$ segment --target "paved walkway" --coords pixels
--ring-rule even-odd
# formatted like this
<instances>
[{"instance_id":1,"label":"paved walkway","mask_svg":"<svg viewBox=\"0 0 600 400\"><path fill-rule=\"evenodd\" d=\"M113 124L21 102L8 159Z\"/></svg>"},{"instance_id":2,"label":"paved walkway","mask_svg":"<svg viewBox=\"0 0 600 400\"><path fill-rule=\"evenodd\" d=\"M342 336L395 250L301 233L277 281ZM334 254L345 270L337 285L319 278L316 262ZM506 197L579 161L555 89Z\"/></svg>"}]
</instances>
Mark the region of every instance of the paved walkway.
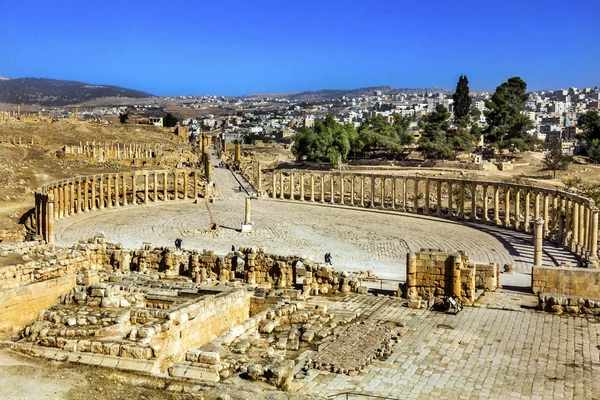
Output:
<instances>
[{"instance_id":1,"label":"paved walkway","mask_svg":"<svg viewBox=\"0 0 600 400\"><path fill-rule=\"evenodd\" d=\"M159 246L172 246L177 237L183 238L183 248L213 249L219 254L226 254L232 246L262 246L268 252L287 255L295 254L321 261L325 252L331 252L334 267L350 270L372 269L381 277L405 279L406 254L424 248L435 248L451 250L466 250L472 260L483 262L496 262L500 264L513 264L517 272L530 273L533 257L532 236L500 228L475 224L466 224L425 216L305 203L270 200L253 200L251 214L254 230L252 234L241 234L239 230L244 217L244 199L247 195L244 191L240 193L238 181L228 169L214 168L217 190L222 199L209 206L214 219L222 228L218 235L203 232L209 225L210 219L204 202L180 201L144 206L130 206L103 212L89 213L59 221L56 225L57 244L67 245L91 237L100 232L106 233L109 241L122 243L129 248L139 248L144 241ZM576 262L571 254L547 243L544 253L544 265L556 265L562 261Z\"/></svg>"},{"instance_id":2,"label":"paved walkway","mask_svg":"<svg viewBox=\"0 0 600 400\"><path fill-rule=\"evenodd\" d=\"M546 313L527 311L513 311L468 307L455 316L436 312L409 309L401 306L401 302L392 298L355 295L341 299L313 298L311 302L327 304L329 312L361 311L362 315L370 319L405 323L404 335L388 359L375 361L357 377L312 370L301 382L298 389L300 393L326 396L348 391L400 399L478 399L482 398L507 399L600 399L600 381L594 377L600 372L600 353L597 346L600 325L580 317L570 316L558 316Z\"/></svg>"}]
</instances>

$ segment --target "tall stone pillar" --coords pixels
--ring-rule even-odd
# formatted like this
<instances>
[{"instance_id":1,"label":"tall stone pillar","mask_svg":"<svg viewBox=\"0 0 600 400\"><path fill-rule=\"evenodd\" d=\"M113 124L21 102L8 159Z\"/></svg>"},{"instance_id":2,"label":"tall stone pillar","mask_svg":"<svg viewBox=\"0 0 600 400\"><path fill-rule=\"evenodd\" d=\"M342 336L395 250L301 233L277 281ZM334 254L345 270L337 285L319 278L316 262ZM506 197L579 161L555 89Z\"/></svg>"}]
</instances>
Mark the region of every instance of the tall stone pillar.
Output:
<instances>
[{"instance_id":1,"label":"tall stone pillar","mask_svg":"<svg viewBox=\"0 0 600 400\"><path fill-rule=\"evenodd\" d=\"M272 195L271 197L275 199L276 197L277 199L277 188L276 175L275 171L273 171L272 176Z\"/></svg>"},{"instance_id":2,"label":"tall stone pillar","mask_svg":"<svg viewBox=\"0 0 600 400\"><path fill-rule=\"evenodd\" d=\"M323 203L325 202L325 174L320 174L321 182L320 181L321 191L320 202Z\"/></svg>"},{"instance_id":3,"label":"tall stone pillar","mask_svg":"<svg viewBox=\"0 0 600 400\"><path fill-rule=\"evenodd\" d=\"M364 175L361 175L360 180L361 178L360 195L360 206L363 207L364 207L364 197L365 180Z\"/></svg>"},{"instance_id":4,"label":"tall stone pillar","mask_svg":"<svg viewBox=\"0 0 600 400\"><path fill-rule=\"evenodd\" d=\"M147 204L149 203L149 174L146 172L144 175L144 203Z\"/></svg>"},{"instance_id":5,"label":"tall stone pillar","mask_svg":"<svg viewBox=\"0 0 600 400\"><path fill-rule=\"evenodd\" d=\"M315 202L315 193L314 188L315 190L314 183L314 174L312 173L310 173L310 200L311 202Z\"/></svg>"},{"instance_id":6,"label":"tall stone pillar","mask_svg":"<svg viewBox=\"0 0 600 400\"><path fill-rule=\"evenodd\" d=\"M516 189L514 210L515 218L514 216L513 226L514 230L519 230L520 226L520 217L521 213L520 206L521 191L520 189Z\"/></svg>"},{"instance_id":7,"label":"tall stone pillar","mask_svg":"<svg viewBox=\"0 0 600 400\"><path fill-rule=\"evenodd\" d=\"M413 213L418 213L419 201L419 180L417 176L415 176L414 179L414 190L413 209Z\"/></svg>"},{"instance_id":8,"label":"tall stone pillar","mask_svg":"<svg viewBox=\"0 0 600 400\"><path fill-rule=\"evenodd\" d=\"M381 179L381 191L380 189L381 197L381 208L384 209L385 209L385 203L386 179L387 178L383 177Z\"/></svg>"},{"instance_id":9,"label":"tall stone pillar","mask_svg":"<svg viewBox=\"0 0 600 400\"><path fill-rule=\"evenodd\" d=\"M293 170L291 170L290 173L289 195L289 197L290 200L295 200L295 179Z\"/></svg>"},{"instance_id":10,"label":"tall stone pillar","mask_svg":"<svg viewBox=\"0 0 600 400\"><path fill-rule=\"evenodd\" d=\"M558 198L555 194L553 197L552 205L551 218L550 224L551 222L551 232L556 232L558 228L558 222L560 214L559 215L558 208Z\"/></svg>"},{"instance_id":11,"label":"tall stone pillar","mask_svg":"<svg viewBox=\"0 0 600 400\"><path fill-rule=\"evenodd\" d=\"M540 218L540 209L541 193L537 191L535 191L534 198L534 220Z\"/></svg>"},{"instance_id":12,"label":"tall stone pillar","mask_svg":"<svg viewBox=\"0 0 600 400\"><path fill-rule=\"evenodd\" d=\"M452 264L454 266L452 270L453 274L452 279L452 286L453 296L461 298L462 292L462 287L460 267L461 260L460 255L451 257L453 258Z\"/></svg>"},{"instance_id":13,"label":"tall stone pillar","mask_svg":"<svg viewBox=\"0 0 600 400\"><path fill-rule=\"evenodd\" d=\"M589 264L588 264L590 268L598 268L598 210L595 206L591 211L592 214L591 219L591 238L590 249Z\"/></svg>"},{"instance_id":14,"label":"tall stone pillar","mask_svg":"<svg viewBox=\"0 0 600 400\"><path fill-rule=\"evenodd\" d=\"M66 186L64 182L59 188L59 192L58 205L61 219L67 216L66 209L66 193L67 195Z\"/></svg>"},{"instance_id":15,"label":"tall stone pillar","mask_svg":"<svg viewBox=\"0 0 600 400\"><path fill-rule=\"evenodd\" d=\"M510 226L510 204L511 200L510 191L510 187L506 186L505 189L505 196L504 209L505 213L504 220L504 227L509 228Z\"/></svg>"},{"instance_id":16,"label":"tall stone pillar","mask_svg":"<svg viewBox=\"0 0 600 400\"><path fill-rule=\"evenodd\" d=\"M120 189L120 176L117 172L114 177L114 189L115 203L115 207L119 207L121 206L120 195L119 193Z\"/></svg>"},{"instance_id":17,"label":"tall stone pillar","mask_svg":"<svg viewBox=\"0 0 600 400\"><path fill-rule=\"evenodd\" d=\"M163 174L163 201L167 201L169 200L168 189L168 173L166 170ZM208 188L209 185L211 184L210 181L207 181L207 195L210 191L210 188Z\"/></svg>"},{"instance_id":18,"label":"tall stone pillar","mask_svg":"<svg viewBox=\"0 0 600 400\"><path fill-rule=\"evenodd\" d=\"M370 207L373 208L375 207L376 195L376 178L373 176L371 176L371 203Z\"/></svg>"},{"instance_id":19,"label":"tall stone pillar","mask_svg":"<svg viewBox=\"0 0 600 400\"><path fill-rule=\"evenodd\" d=\"M157 202L158 198L158 173L154 172L153 175L153 202ZM197 182L197 176L196 177L196 184ZM197 195L196 198L198 197ZM197 175L197 171L196 174Z\"/></svg>"},{"instance_id":20,"label":"tall stone pillar","mask_svg":"<svg viewBox=\"0 0 600 400\"><path fill-rule=\"evenodd\" d=\"M67 182L63 183L63 190L62 203L63 213L65 217L68 217L69 213L69 184L70 183Z\"/></svg>"},{"instance_id":21,"label":"tall stone pillar","mask_svg":"<svg viewBox=\"0 0 600 400\"><path fill-rule=\"evenodd\" d=\"M393 177L392 180L392 209L397 209L397 183L398 181L396 177Z\"/></svg>"},{"instance_id":22,"label":"tall stone pillar","mask_svg":"<svg viewBox=\"0 0 600 400\"><path fill-rule=\"evenodd\" d=\"M464 213L465 207L465 183L461 181L460 187L459 198L459 202L458 206L459 206L458 218L460 219L464 219L465 215L465 211Z\"/></svg>"},{"instance_id":23,"label":"tall stone pillar","mask_svg":"<svg viewBox=\"0 0 600 400\"><path fill-rule=\"evenodd\" d=\"M448 182L448 216L449 218L453 218L454 214L453 203L453 184L450 180L450 182Z\"/></svg>"},{"instance_id":24,"label":"tall stone pillar","mask_svg":"<svg viewBox=\"0 0 600 400\"><path fill-rule=\"evenodd\" d=\"M305 177L304 179L305 175L303 171L300 175L300 199L301 201L305 201L305 187L304 189L305 181L304 183Z\"/></svg>"},{"instance_id":25,"label":"tall stone pillar","mask_svg":"<svg viewBox=\"0 0 600 400\"><path fill-rule=\"evenodd\" d=\"M528 189L525 194L525 200L524 221L524 225L522 230L525 232L529 232L530 230L530 192Z\"/></svg>"},{"instance_id":26,"label":"tall stone pillar","mask_svg":"<svg viewBox=\"0 0 600 400\"><path fill-rule=\"evenodd\" d=\"M105 205L104 190L104 185L103 183L104 177L102 174L98 180L99 190L99 196L98 205L100 209L104 209Z\"/></svg>"},{"instance_id":27,"label":"tall stone pillar","mask_svg":"<svg viewBox=\"0 0 600 400\"><path fill-rule=\"evenodd\" d=\"M442 215L442 181L437 181L436 184L436 215L439 217L443 216Z\"/></svg>"},{"instance_id":28,"label":"tall stone pillar","mask_svg":"<svg viewBox=\"0 0 600 400\"><path fill-rule=\"evenodd\" d=\"M534 222L534 266L542 266L542 255L543 233L543 227L544 223L543 219L536 219Z\"/></svg>"},{"instance_id":29,"label":"tall stone pillar","mask_svg":"<svg viewBox=\"0 0 600 400\"><path fill-rule=\"evenodd\" d=\"M132 177L131 175L132 189L132 205L136 205L138 204L137 197L137 174L135 173L133 173Z\"/></svg>"},{"instance_id":30,"label":"tall stone pillar","mask_svg":"<svg viewBox=\"0 0 600 400\"><path fill-rule=\"evenodd\" d=\"M63 192L63 188L61 184L58 184L57 189L57 191L55 199L55 203L56 211L58 214L58 219L63 219L64 217L64 213L62 205Z\"/></svg>"},{"instance_id":31,"label":"tall stone pillar","mask_svg":"<svg viewBox=\"0 0 600 400\"><path fill-rule=\"evenodd\" d=\"M586 221L585 226L586 224L586 254L589 261L589 259L591 252L591 245L592 239L591 241L592 235L592 210L590 206L589 205L586 209L585 217Z\"/></svg>"},{"instance_id":32,"label":"tall stone pillar","mask_svg":"<svg viewBox=\"0 0 600 400\"><path fill-rule=\"evenodd\" d=\"M472 182L471 187L471 207L470 220L472 221L476 221L477 219L477 184Z\"/></svg>"},{"instance_id":33,"label":"tall stone pillar","mask_svg":"<svg viewBox=\"0 0 600 400\"><path fill-rule=\"evenodd\" d=\"M353 174L351 177L351 196L350 201L351 205L355 205L355 178L356 178Z\"/></svg>"},{"instance_id":34,"label":"tall stone pillar","mask_svg":"<svg viewBox=\"0 0 600 400\"><path fill-rule=\"evenodd\" d=\"M330 202L332 205L335 201L334 190L334 177L333 173L331 173L329 174L330 180Z\"/></svg>"},{"instance_id":35,"label":"tall stone pillar","mask_svg":"<svg viewBox=\"0 0 600 400\"><path fill-rule=\"evenodd\" d=\"M174 172L173 170L173 179L174 183L173 187L174 193L174 200L178 200L179 198L179 184L178 179L179 175L179 171L175 170Z\"/></svg>"},{"instance_id":36,"label":"tall stone pillar","mask_svg":"<svg viewBox=\"0 0 600 400\"><path fill-rule=\"evenodd\" d=\"M122 174L122 190L123 202L123 206L127 206L128 202L127 197L127 178L126 174Z\"/></svg>"},{"instance_id":37,"label":"tall stone pillar","mask_svg":"<svg viewBox=\"0 0 600 400\"><path fill-rule=\"evenodd\" d=\"M571 246L570 251L577 253L579 252L579 223L580 219L579 214L579 203L573 201L572 229L573 231L571 239Z\"/></svg>"},{"instance_id":38,"label":"tall stone pillar","mask_svg":"<svg viewBox=\"0 0 600 400\"><path fill-rule=\"evenodd\" d=\"M88 212L90 209L90 195L89 193L90 189L89 180L85 177L84 184L84 205L83 203L84 212Z\"/></svg>"},{"instance_id":39,"label":"tall stone pillar","mask_svg":"<svg viewBox=\"0 0 600 400\"><path fill-rule=\"evenodd\" d=\"M483 188L483 222L485 223L489 223L489 216L488 214L489 212L488 185L484 183Z\"/></svg>"},{"instance_id":40,"label":"tall stone pillar","mask_svg":"<svg viewBox=\"0 0 600 400\"><path fill-rule=\"evenodd\" d=\"M283 171L281 171L280 174L280 199L284 199L284 178Z\"/></svg>"},{"instance_id":41,"label":"tall stone pillar","mask_svg":"<svg viewBox=\"0 0 600 400\"><path fill-rule=\"evenodd\" d=\"M582 213L580 209L580 212L582 219L580 222L580 234L582 238L580 251L582 256L585 257L588 249L588 233L589 235L588 220L589 206L584 204Z\"/></svg>"},{"instance_id":42,"label":"tall stone pillar","mask_svg":"<svg viewBox=\"0 0 600 400\"><path fill-rule=\"evenodd\" d=\"M92 177L90 181L91 185L91 210L96 210L97 206L96 205L96 182L95 177Z\"/></svg>"},{"instance_id":43,"label":"tall stone pillar","mask_svg":"<svg viewBox=\"0 0 600 400\"><path fill-rule=\"evenodd\" d=\"M54 220L53 215L55 214L54 207L54 202L55 198L53 194L49 194L47 200L47 233L46 242L49 244L54 244L55 240L54 227Z\"/></svg>"},{"instance_id":44,"label":"tall stone pillar","mask_svg":"<svg viewBox=\"0 0 600 400\"><path fill-rule=\"evenodd\" d=\"M251 208L250 209L251 204L250 201L251 201L250 197L247 197L245 200L245 225L250 225L251 223L251 216L250 212Z\"/></svg>"},{"instance_id":45,"label":"tall stone pillar","mask_svg":"<svg viewBox=\"0 0 600 400\"><path fill-rule=\"evenodd\" d=\"M189 185L189 175L188 171L184 171L183 175L184 181L183 179L184 191L183 189L184 200L187 200L189 196L188 183Z\"/></svg>"},{"instance_id":46,"label":"tall stone pillar","mask_svg":"<svg viewBox=\"0 0 600 400\"><path fill-rule=\"evenodd\" d=\"M112 175L108 175L107 177L106 194L107 202L107 206L108 208L112 208L113 205L112 200L112 187L111 189L113 179Z\"/></svg>"},{"instance_id":47,"label":"tall stone pillar","mask_svg":"<svg viewBox=\"0 0 600 400\"><path fill-rule=\"evenodd\" d=\"M340 204L344 205L344 196L345 192L344 181L344 177L341 173L339 176L340 188Z\"/></svg>"},{"instance_id":48,"label":"tall stone pillar","mask_svg":"<svg viewBox=\"0 0 600 400\"><path fill-rule=\"evenodd\" d=\"M548 227L549 213L549 195L545 193L543 195L543 214L542 218L544 222L543 231L543 236L546 237L549 235Z\"/></svg>"},{"instance_id":49,"label":"tall stone pillar","mask_svg":"<svg viewBox=\"0 0 600 400\"><path fill-rule=\"evenodd\" d=\"M425 182L425 201L423 214L428 215L430 210L430 183L429 179L425 179L424 184Z\"/></svg>"},{"instance_id":50,"label":"tall stone pillar","mask_svg":"<svg viewBox=\"0 0 600 400\"><path fill-rule=\"evenodd\" d=\"M494 186L494 223L497 225L501 225L501 222L499 214L499 192L500 190L499 186Z\"/></svg>"},{"instance_id":51,"label":"tall stone pillar","mask_svg":"<svg viewBox=\"0 0 600 400\"><path fill-rule=\"evenodd\" d=\"M403 196L402 207L402 211L407 211L408 202L407 195L407 178L405 177L403 177Z\"/></svg>"},{"instance_id":52,"label":"tall stone pillar","mask_svg":"<svg viewBox=\"0 0 600 400\"><path fill-rule=\"evenodd\" d=\"M564 210L563 210L565 222L563 234L563 247L568 248L571 242L572 236L572 211L573 202L569 199L565 199L564 203L565 205Z\"/></svg>"},{"instance_id":53,"label":"tall stone pillar","mask_svg":"<svg viewBox=\"0 0 600 400\"><path fill-rule=\"evenodd\" d=\"M71 215L75 213L75 184L72 180L69 185L69 189L70 193L69 198L69 214Z\"/></svg>"},{"instance_id":54,"label":"tall stone pillar","mask_svg":"<svg viewBox=\"0 0 600 400\"><path fill-rule=\"evenodd\" d=\"M193 193L194 199L196 202L199 196L199 176L198 171L194 171L194 188Z\"/></svg>"}]
</instances>

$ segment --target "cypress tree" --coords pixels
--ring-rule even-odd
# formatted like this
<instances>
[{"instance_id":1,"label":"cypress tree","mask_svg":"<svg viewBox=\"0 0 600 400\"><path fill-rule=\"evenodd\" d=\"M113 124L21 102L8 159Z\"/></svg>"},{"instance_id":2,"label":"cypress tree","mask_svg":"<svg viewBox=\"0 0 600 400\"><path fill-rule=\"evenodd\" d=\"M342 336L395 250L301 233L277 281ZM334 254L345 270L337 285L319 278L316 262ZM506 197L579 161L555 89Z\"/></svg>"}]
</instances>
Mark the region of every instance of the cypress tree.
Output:
<instances>
[{"instance_id":1,"label":"cypress tree","mask_svg":"<svg viewBox=\"0 0 600 400\"><path fill-rule=\"evenodd\" d=\"M469 91L468 80L466 76L461 75L458 81L457 85L456 90L453 96L454 104L453 103L455 120L461 120L468 119L470 111L471 105L471 96L469 95Z\"/></svg>"}]
</instances>

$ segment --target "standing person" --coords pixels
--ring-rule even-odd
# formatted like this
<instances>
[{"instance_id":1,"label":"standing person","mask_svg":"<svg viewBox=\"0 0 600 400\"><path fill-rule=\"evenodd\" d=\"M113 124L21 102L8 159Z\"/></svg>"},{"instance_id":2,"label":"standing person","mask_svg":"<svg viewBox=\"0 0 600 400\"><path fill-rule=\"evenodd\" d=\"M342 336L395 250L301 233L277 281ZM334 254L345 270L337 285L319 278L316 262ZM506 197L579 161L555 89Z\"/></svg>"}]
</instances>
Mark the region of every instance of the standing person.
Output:
<instances>
[{"instance_id":1,"label":"standing person","mask_svg":"<svg viewBox=\"0 0 600 400\"><path fill-rule=\"evenodd\" d=\"M236 246L232 245L231 250L233 252L235 252L235 247Z\"/></svg>"}]
</instances>

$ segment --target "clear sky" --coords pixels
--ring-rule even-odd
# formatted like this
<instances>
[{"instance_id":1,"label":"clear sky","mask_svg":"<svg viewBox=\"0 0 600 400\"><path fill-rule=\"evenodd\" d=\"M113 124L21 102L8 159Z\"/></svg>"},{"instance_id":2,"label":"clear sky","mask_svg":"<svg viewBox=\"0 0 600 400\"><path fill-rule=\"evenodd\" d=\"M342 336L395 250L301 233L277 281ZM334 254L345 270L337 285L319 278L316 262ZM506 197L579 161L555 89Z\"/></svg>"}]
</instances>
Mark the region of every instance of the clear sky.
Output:
<instances>
[{"instance_id":1,"label":"clear sky","mask_svg":"<svg viewBox=\"0 0 600 400\"><path fill-rule=\"evenodd\" d=\"M1 0L0 5L0 77L40 77L119 85L160 95L237 95L326 89L347 89L367 86L388 85L396 87L440 87L453 89L460 74L467 74L472 89L491 90L511 76L522 76L532 90L600 85L600 3L596 0L513 0L473 1L423 0L223 0L219 1L93 0L64 1L34 0L19 2Z\"/></svg>"}]
</instances>

